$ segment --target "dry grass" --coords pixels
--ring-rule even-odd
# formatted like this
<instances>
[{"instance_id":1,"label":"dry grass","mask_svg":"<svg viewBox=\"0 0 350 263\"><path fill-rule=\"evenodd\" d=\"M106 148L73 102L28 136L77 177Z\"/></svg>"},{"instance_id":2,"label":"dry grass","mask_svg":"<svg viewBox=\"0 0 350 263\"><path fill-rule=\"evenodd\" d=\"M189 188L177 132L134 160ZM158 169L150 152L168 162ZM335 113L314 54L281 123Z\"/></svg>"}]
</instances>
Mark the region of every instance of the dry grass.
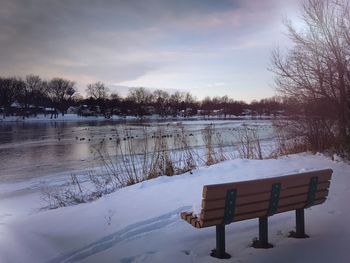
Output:
<instances>
[{"instance_id":1,"label":"dry grass","mask_svg":"<svg viewBox=\"0 0 350 263\"><path fill-rule=\"evenodd\" d=\"M135 137L130 129L126 129L116 132L116 138L114 146L114 154L110 154L104 144L93 149L103 164L100 172L90 171L84 178L83 184L76 175L72 175L70 182L63 187L58 187L45 191L44 196L45 201L49 204L48 208L56 208L90 201L115 191L120 188L164 175L171 176L190 172L200 166L207 165L207 166L230 159L242 158L249 159L255 159L272 158L283 155L307 150L304 137L291 137L287 130L286 123L275 123L274 127L276 146L274 150L264 157L258 130L248 126L244 126L224 136L231 137L232 145L225 145L221 131L215 129L213 125L206 126L201 132L204 148L199 152L203 152L203 157L191 144L190 133L180 124L166 129L161 126L156 130L144 127L142 133Z\"/></svg>"},{"instance_id":2,"label":"dry grass","mask_svg":"<svg viewBox=\"0 0 350 263\"><path fill-rule=\"evenodd\" d=\"M263 159L263 157L260 138L259 139L259 134L257 129L244 126L243 128L238 130L237 135L239 158L250 159Z\"/></svg>"}]
</instances>

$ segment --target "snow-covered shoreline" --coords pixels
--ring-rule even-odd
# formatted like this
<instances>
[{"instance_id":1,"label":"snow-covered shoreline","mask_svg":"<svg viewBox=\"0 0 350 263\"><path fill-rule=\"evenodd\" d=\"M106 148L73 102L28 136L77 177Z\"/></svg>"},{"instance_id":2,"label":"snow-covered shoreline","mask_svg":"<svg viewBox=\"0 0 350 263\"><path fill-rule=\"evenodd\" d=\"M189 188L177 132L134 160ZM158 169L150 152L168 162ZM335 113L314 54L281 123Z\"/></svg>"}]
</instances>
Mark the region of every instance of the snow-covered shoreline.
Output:
<instances>
[{"instance_id":1,"label":"snow-covered shoreline","mask_svg":"<svg viewBox=\"0 0 350 263\"><path fill-rule=\"evenodd\" d=\"M199 121L228 120L249 120L253 119L262 120L267 120L275 118L272 116L226 116L228 117L220 116L215 116L207 117L199 116L183 117L179 116L175 117L160 117L159 115L155 115L143 116L142 118L134 116L126 116L114 115L107 119L103 116L82 116L75 114L65 114L63 117L60 113L56 118L50 118L50 115L43 115L33 116L26 118L19 116L10 116L4 117L0 115L0 123L13 123L20 122L18 123L36 122L78 122L101 121L158 121Z\"/></svg>"},{"instance_id":2,"label":"snow-covered shoreline","mask_svg":"<svg viewBox=\"0 0 350 263\"><path fill-rule=\"evenodd\" d=\"M270 160L247 160L237 159L202 168L183 175L171 177L161 177L124 188L91 203L46 211L39 211L38 196L30 192L2 197L0 201L0 254L1 262L163 262L218 262L207 254L215 245L215 228L197 230L180 219L179 213L200 206L202 185L260 178L318 169L331 168L334 172L328 200L322 205L306 210L306 231L312 237L305 240L296 240L287 238L288 233L295 225L293 213L285 213L273 216L270 220L270 240L276 247L269 250L256 250L248 246L258 233L257 220L251 220L235 223L227 227L227 250L233 257L230 262L282 262L321 262L329 262L336 257L338 263L347 262L347 245L350 241L350 233L347 228L350 215L346 202L350 197L350 166L342 162L336 162L322 155L299 154Z\"/></svg>"},{"instance_id":3,"label":"snow-covered shoreline","mask_svg":"<svg viewBox=\"0 0 350 263\"><path fill-rule=\"evenodd\" d=\"M60 113L56 118L50 118L50 115L39 115L35 117L33 116L26 118L25 118L21 116L14 116L0 117L0 123L26 122L69 122L90 121L96 121L117 120L134 120L138 118L131 116L126 116L125 118L121 116L114 116L110 118L112 119L107 119L102 116L80 116L76 114L65 114L63 117Z\"/></svg>"}]
</instances>

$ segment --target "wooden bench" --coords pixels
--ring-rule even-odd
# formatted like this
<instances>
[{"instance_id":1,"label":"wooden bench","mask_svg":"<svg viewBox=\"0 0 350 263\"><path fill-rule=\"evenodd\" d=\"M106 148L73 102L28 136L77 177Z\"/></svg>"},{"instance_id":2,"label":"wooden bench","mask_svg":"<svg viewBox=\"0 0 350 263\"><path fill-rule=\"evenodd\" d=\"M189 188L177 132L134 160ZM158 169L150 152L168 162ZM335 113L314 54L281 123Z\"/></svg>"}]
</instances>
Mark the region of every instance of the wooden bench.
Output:
<instances>
[{"instance_id":1,"label":"wooden bench","mask_svg":"<svg viewBox=\"0 0 350 263\"><path fill-rule=\"evenodd\" d=\"M203 186L202 203L202 207L200 215L195 215L191 212L185 212L181 213L181 218L185 220L193 226L197 228L203 228L212 226L216 226L216 249L212 250L211 256L219 258L230 258L230 255L225 252L225 225L234 222L256 218L259 218L259 239L253 242L253 247L258 248L268 248L273 247L268 241L268 217L275 214L295 210L296 212L296 231L291 231L289 236L297 238L304 238L309 237L305 234L304 213L304 209L325 202L330 184L330 180L333 172L331 169L325 169L277 177L232 183L209 185Z\"/></svg>"}]
</instances>

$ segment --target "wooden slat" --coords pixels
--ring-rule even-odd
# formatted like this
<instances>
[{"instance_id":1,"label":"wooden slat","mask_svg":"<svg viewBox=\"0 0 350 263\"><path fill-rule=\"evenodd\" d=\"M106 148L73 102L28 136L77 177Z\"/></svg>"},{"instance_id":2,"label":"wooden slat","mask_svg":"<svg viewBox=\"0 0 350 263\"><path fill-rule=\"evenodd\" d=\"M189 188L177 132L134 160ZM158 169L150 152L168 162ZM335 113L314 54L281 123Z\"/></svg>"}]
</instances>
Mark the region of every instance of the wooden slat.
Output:
<instances>
[{"instance_id":1,"label":"wooden slat","mask_svg":"<svg viewBox=\"0 0 350 263\"><path fill-rule=\"evenodd\" d=\"M322 182L330 180L332 173L332 169L325 169L327 170L322 170L295 174L277 177L246 181L226 184L207 185L203 187L203 198L207 200L223 199L226 195L226 191L230 189L237 189L238 195L248 195L262 193L270 191L272 183L281 183L282 189L291 188L301 186L308 185L311 177L316 176L318 177L318 181Z\"/></svg>"},{"instance_id":2,"label":"wooden slat","mask_svg":"<svg viewBox=\"0 0 350 263\"><path fill-rule=\"evenodd\" d=\"M181 218L184 220L186 220L187 216L192 215L192 212L182 212L181 214Z\"/></svg>"},{"instance_id":3,"label":"wooden slat","mask_svg":"<svg viewBox=\"0 0 350 263\"><path fill-rule=\"evenodd\" d=\"M247 196L238 195L236 199L236 206L241 205L254 203L256 202L269 201L271 196L271 188L269 192L267 192L254 195L245 195ZM290 196L303 195L307 194L309 189L309 185L304 185L304 186L286 189L282 189L280 193L280 198L284 198ZM225 204L226 198L222 199L214 200L209 200L203 199L202 202L202 209L207 210L223 208L225 207ZM328 189L330 185L330 181L325 181L327 182L322 182L317 185L317 190L320 191L324 191Z\"/></svg>"},{"instance_id":4,"label":"wooden slat","mask_svg":"<svg viewBox=\"0 0 350 263\"><path fill-rule=\"evenodd\" d=\"M308 172L278 177L255 180L225 184L213 185L208 185L203 187L202 212L200 218L188 212L181 213L181 218L185 220L195 227L199 228L217 225L223 223L225 201L227 189L237 189L237 195L234 222L266 216L270 204L270 200L272 184L277 183L281 183L281 188L279 204L276 214L305 207L308 195L310 178L314 176L318 176L318 182L314 205L320 204L324 202L328 193L328 189L330 185L330 179L333 171L330 168L325 170Z\"/></svg>"},{"instance_id":5,"label":"wooden slat","mask_svg":"<svg viewBox=\"0 0 350 263\"><path fill-rule=\"evenodd\" d=\"M236 199L236 205L239 205L253 203L259 201L264 201L269 200L271 196L270 192L260 194L247 196L237 196ZM226 198L222 199L214 200L210 200L202 199L202 209L207 210L213 209L224 208L225 206Z\"/></svg>"},{"instance_id":6,"label":"wooden slat","mask_svg":"<svg viewBox=\"0 0 350 263\"><path fill-rule=\"evenodd\" d=\"M186 221L193 226L197 228L201 228L202 226L202 221L196 216L192 214L194 213L190 212L182 212L181 214L181 218Z\"/></svg>"},{"instance_id":7,"label":"wooden slat","mask_svg":"<svg viewBox=\"0 0 350 263\"><path fill-rule=\"evenodd\" d=\"M292 188L283 189L280 194L280 198L285 197L299 195L303 194L307 194L309 190L309 185L304 185L304 186ZM317 191L323 191L328 190L328 189L330 185L330 181L322 181L324 182L319 182L317 185Z\"/></svg>"},{"instance_id":8,"label":"wooden slat","mask_svg":"<svg viewBox=\"0 0 350 263\"><path fill-rule=\"evenodd\" d=\"M237 205L235 209L235 213L234 218L236 218L236 215L246 214L253 213L257 211L264 211L266 215L269 207L270 201L264 201L262 202L258 202L245 205ZM308 194L293 196L292 197L280 198L279 202L278 207L288 206L293 204L302 203L305 205L307 200ZM224 208L220 209L210 210L202 210L200 217L200 219L205 220L209 220L219 218L224 218ZM317 191L315 197L316 199L320 199L325 198L328 194L328 190L324 190L320 191Z\"/></svg>"},{"instance_id":9,"label":"wooden slat","mask_svg":"<svg viewBox=\"0 0 350 263\"><path fill-rule=\"evenodd\" d=\"M241 214L236 216L234 220L234 222L261 217L266 216L266 211L259 211L249 214ZM305 203L303 201L302 203L290 204L291 205L281 206L277 209L276 214L284 212L291 211L305 207ZM325 202L326 198L323 198L315 200L314 205L318 205L324 202Z\"/></svg>"},{"instance_id":10,"label":"wooden slat","mask_svg":"<svg viewBox=\"0 0 350 263\"><path fill-rule=\"evenodd\" d=\"M240 221L257 218L261 217L266 216L266 211L258 211L251 213L247 214L243 214L235 216L234 221L235 222ZM305 205L304 201L303 203L295 204L287 206L281 207L279 207L276 213L280 213L288 211L297 210L295 209L303 208ZM203 228L213 226L220 224L222 224L223 220L222 218L218 218L220 219L207 220L203 220L202 223L201 227ZM314 204L314 205L318 205L324 202L325 202L326 198L322 198L324 199L316 200Z\"/></svg>"},{"instance_id":11,"label":"wooden slat","mask_svg":"<svg viewBox=\"0 0 350 263\"><path fill-rule=\"evenodd\" d=\"M233 183L215 184L214 184L203 186L209 189L218 187L219 186L223 186L228 185L228 186L237 184L250 183L258 181L270 181L268 182L273 183L276 181L291 179L294 180L298 178L310 178L314 176L321 176L321 177L325 176L324 179L326 181L331 179L332 171L333 173L332 169L323 169L325 170L320 170L307 172L301 173L292 174L276 177L272 177L260 179L244 181L237 182ZM230 187L227 188L230 189Z\"/></svg>"}]
</instances>

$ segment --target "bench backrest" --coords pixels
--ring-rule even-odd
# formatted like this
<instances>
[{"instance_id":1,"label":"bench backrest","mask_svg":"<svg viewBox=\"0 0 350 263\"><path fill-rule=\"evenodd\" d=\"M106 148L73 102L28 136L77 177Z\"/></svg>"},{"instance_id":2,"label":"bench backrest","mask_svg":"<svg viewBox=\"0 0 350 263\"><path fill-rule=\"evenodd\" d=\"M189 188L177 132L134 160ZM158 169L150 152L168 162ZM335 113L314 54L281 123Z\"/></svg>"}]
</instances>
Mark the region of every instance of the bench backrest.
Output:
<instances>
[{"instance_id":1,"label":"bench backrest","mask_svg":"<svg viewBox=\"0 0 350 263\"><path fill-rule=\"evenodd\" d=\"M270 178L232 183L209 185L203 186L203 194L201 215L200 216L201 226L206 227L221 224L228 224L232 222L272 215L277 213L304 208L323 203L326 199L332 173L332 169L326 169Z\"/></svg>"}]
</instances>

